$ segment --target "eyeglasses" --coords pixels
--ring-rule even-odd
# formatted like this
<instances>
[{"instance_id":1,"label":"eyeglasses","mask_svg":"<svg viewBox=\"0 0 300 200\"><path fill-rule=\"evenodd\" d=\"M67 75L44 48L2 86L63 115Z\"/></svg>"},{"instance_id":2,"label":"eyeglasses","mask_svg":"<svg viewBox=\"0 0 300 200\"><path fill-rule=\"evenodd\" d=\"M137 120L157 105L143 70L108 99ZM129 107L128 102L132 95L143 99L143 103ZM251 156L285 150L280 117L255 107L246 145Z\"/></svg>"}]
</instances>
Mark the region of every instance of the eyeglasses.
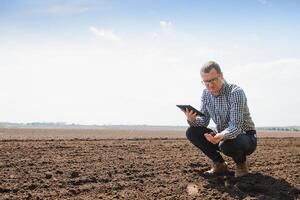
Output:
<instances>
[{"instance_id":1,"label":"eyeglasses","mask_svg":"<svg viewBox=\"0 0 300 200\"><path fill-rule=\"evenodd\" d=\"M205 80L204 82L204 80L200 82L204 85L207 86L209 86L211 84L216 84L220 77L220 75L215 78L209 80Z\"/></svg>"}]
</instances>

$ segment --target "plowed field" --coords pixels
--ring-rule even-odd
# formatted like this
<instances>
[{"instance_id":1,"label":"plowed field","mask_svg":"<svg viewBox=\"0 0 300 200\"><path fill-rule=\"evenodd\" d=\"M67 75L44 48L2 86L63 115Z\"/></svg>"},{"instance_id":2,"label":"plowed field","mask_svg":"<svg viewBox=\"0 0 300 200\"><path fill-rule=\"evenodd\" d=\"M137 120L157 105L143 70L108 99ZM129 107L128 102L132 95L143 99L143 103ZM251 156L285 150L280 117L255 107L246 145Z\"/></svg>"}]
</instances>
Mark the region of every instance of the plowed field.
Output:
<instances>
[{"instance_id":1,"label":"plowed field","mask_svg":"<svg viewBox=\"0 0 300 200\"><path fill-rule=\"evenodd\" d=\"M2 136L0 142L0 199L285 199L300 199L300 137L283 137L269 138L259 137L256 152L249 157L252 173L246 176L236 179L230 174L223 176L206 176L202 173L210 168L210 161L184 138L184 131L181 138L163 137L152 133L151 137L138 138L129 136L122 139L102 139L90 137L82 138L77 135L59 134L53 139L52 129L48 134L49 138L27 137L19 130L18 134L8 133L8 130L2 129ZM111 131L111 138L118 138L123 132ZM234 171L234 164L229 157L224 157ZM47 130L43 130L43 136L47 135ZM85 134L83 129L81 134ZM88 135L89 130L85 130Z\"/></svg>"}]
</instances>

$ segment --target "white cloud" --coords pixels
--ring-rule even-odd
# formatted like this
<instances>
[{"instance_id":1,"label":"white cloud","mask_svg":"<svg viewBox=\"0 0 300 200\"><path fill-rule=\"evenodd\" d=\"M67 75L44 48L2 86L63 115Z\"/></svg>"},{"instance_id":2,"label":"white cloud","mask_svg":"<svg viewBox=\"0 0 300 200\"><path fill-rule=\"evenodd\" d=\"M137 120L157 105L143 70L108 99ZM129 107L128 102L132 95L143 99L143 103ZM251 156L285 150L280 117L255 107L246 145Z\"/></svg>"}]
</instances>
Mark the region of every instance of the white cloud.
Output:
<instances>
[{"instance_id":1,"label":"white cloud","mask_svg":"<svg viewBox=\"0 0 300 200\"><path fill-rule=\"evenodd\" d=\"M155 30L157 31L152 32L152 37L155 38L159 38L163 36L164 36L168 35L166 36L174 35L173 30L172 32L173 26L173 25L170 21L166 21L162 20L159 23L159 30Z\"/></svg>"},{"instance_id":2,"label":"white cloud","mask_svg":"<svg viewBox=\"0 0 300 200\"><path fill-rule=\"evenodd\" d=\"M90 6L78 6L62 5L57 5L50 7L48 10L49 13L57 14L70 13L78 13L87 11L92 9L92 7Z\"/></svg>"},{"instance_id":3,"label":"white cloud","mask_svg":"<svg viewBox=\"0 0 300 200\"><path fill-rule=\"evenodd\" d=\"M43 13L47 14L56 15L69 14L86 12L92 10L96 8L94 5L80 5L66 4L64 5L58 4L56 5L51 5L46 8L38 9L33 11L33 13Z\"/></svg>"},{"instance_id":4,"label":"white cloud","mask_svg":"<svg viewBox=\"0 0 300 200\"><path fill-rule=\"evenodd\" d=\"M94 27L90 27L89 29L92 33L101 38L104 39L117 42L121 42L122 40L122 38L116 35L113 31L113 30L102 29L98 29Z\"/></svg>"},{"instance_id":5,"label":"white cloud","mask_svg":"<svg viewBox=\"0 0 300 200\"><path fill-rule=\"evenodd\" d=\"M160 23L160 29L163 30L167 30L173 27L172 23L169 21L160 21L159 25Z\"/></svg>"},{"instance_id":6,"label":"white cloud","mask_svg":"<svg viewBox=\"0 0 300 200\"><path fill-rule=\"evenodd\" d=\"M267 4L267 0L256 0L261 4L266 5Z\"/></svg>"}]
</instances>

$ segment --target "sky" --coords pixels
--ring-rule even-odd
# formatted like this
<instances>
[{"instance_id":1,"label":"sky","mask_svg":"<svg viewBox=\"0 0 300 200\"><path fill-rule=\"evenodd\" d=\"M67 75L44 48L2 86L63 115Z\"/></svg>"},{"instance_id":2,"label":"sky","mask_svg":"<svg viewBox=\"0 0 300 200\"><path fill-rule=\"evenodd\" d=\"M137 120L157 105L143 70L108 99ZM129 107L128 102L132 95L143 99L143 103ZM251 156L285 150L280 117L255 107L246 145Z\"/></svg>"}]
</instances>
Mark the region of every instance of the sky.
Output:
<instances>
[{"instance_id":1,"label":"sky","mask_svg":"<svg viewBox=\"0 0 300 200\"><path fill-rule=\"evenodd\" d=\"M0 121L25 123L34 122L60 122L84 124L113 125L187 125L185 115L177 108L175 104L190 104L197 108L200 108L200 98L204 87L201 83L199 70L202 64L213 59L220 64L226 81L237 84L244 89L253 121L258 126L289 126L300 125L300 94L299 90L300 70L300 0L266 0L224 1L180 0L176 1L166 0L50 0L0 0Z\"/></svg>"}]
</instances>

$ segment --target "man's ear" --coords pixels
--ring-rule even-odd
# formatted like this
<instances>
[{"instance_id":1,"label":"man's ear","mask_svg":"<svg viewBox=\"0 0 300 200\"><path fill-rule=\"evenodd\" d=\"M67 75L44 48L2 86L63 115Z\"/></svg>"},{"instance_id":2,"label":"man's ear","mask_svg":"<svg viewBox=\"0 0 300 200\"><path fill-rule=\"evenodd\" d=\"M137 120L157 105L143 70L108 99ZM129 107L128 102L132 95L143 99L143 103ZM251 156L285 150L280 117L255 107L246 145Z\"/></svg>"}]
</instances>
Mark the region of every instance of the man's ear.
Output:
<instances>
[{"instance_id":1,"label":"man's ear","mask_svg":"<svg viewBox=\"0 0 300 200\"><path fill-rule=\"evenodd\" d=\"M224 80L223 73L221 71L220 76L223 81Z\"/></svg>"}]
</instances>

